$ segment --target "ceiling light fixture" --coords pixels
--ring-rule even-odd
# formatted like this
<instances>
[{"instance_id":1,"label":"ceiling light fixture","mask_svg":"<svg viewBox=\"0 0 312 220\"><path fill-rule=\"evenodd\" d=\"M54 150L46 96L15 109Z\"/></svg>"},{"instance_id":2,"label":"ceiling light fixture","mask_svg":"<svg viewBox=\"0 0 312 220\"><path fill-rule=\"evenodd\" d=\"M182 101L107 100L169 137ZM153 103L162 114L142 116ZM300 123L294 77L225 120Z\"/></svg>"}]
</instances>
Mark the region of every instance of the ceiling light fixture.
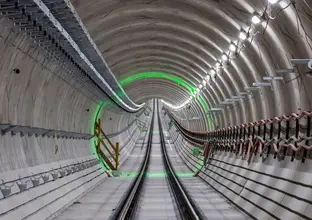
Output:
<instances>
[{"instance_id":1,"label":"ceiling light fixture","mask_svg":"<svg viewBox=\"0 0 312 220\"><path fill-rule=\"evenodd\" d=\"M242 29L239 35L239 38L242 40L246 40L247 38L247 33L244 31Z\"/></svg>"},{"instance_id":2,"label":"ceiling light fixture","mask_svg":"<svg viewBox=\"0 0 312 220\"><path fill-rule=\"evenodd\" d=\"M203 87L203 85L201 84L199 84L199 89L202 89Z\"/></svg>"},{"instance_id":3,"label":"ceiling light fixture","mask_svg":"<svg viewBox=\"0 0 312 220\"><path fill-rule=\"evenodd\" d=\"M235 52L237 48L237 46L233 43L231 43L229 49L231 50L229 51Z\"/></svg>"},{"instance_id":4,"label":"ceiling light fixture","mask_svg":"<svg viewBox=\"0 0 312 220\"><path fill-rule=\"evenodd\" d=\"M269 0L267 1L271 4L274 4L278 2L280 0Z\"/></svg>"},{"instance_id":5,"label":"ceiling light fixture","mask_svg":"<svg viewBox=\"0 0 312 220\"><path fill-rule=\"evenodd\" d=\"M227 61L228 60L228 56L225 54L222 55L222 60Z\"/></svg>"},{"instance_id":6,"label":"ceiling light fixture","mask_svg":"<svg viewBox=\"0 0 312 220\"><path fill-rule=\"evenodd\" d=\"M255 13L252 18L251 20L253 24L259 24L261 22L261 18L259 17L260 16Z\"/></svg>"},{"instance_id":7,"label":"ceiling light fixture","mask_svg":"<svg viewBox=\"0 0 312 220\"><path fill-rule=\"evenodd\" d=\"M218 61L217 60L216 66L218 69L221 65L222 64Z\"/></svg>"},{"instance_id":8,"label":"ceiling light fixture","mask_svg":"<svg viewBox=\"0 0 312 220\"><path fill-rule=\"evenodd\" d=\"M212 69L210 70L211 74L214 74L212 75L216 74L216 71L214 69Z\"/></svg>"},{"instance_id":9,"label":"ceiling light fixture","mask_svg":"<svg viewBox=\"0 0 312 220\"><path fill-rule=\"evenodd\" d=\"M202 81L203 86L206 86L207 83L205 79Z\"/></svg>"}]
</instances>

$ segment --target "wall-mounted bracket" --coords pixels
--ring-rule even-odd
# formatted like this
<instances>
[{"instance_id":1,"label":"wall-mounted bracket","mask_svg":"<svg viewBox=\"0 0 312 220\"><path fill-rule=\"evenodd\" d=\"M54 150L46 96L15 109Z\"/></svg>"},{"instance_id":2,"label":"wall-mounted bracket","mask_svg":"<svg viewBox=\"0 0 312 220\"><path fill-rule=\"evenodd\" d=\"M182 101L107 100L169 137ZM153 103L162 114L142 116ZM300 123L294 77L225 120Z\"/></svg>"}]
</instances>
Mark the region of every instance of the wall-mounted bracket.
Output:
<instances>
[{"instance_id":1,"label":"wall-mounted bracket","mask_svg":"<svg viewBox=\"0 0 312 220\"><path fill-rule=\"evenodd\" d=\"M307 65L312 59L292 59L290 60L292 64Z\"/></svg>"},{"instance_id":2,"label":"wall-mounted bracket","mask_svg":"<svg viewBox=\"0 0 312 220\"><path fill-rule=\"evenodd\" d=\"M258 87L245 87L244 90L247 91L251 92L254 91L258 91L262 88Z\"/></svg>"}]
</instances>

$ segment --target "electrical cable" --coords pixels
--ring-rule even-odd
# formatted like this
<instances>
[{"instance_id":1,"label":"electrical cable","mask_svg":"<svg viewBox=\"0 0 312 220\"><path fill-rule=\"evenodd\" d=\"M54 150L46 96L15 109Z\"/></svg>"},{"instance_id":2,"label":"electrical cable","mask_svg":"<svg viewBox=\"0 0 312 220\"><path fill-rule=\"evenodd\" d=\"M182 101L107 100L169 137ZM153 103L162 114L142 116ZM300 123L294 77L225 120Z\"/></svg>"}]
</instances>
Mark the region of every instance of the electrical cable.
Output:
<instances>
[{"instance_id":1,"label":"electrical cable","mask_svg":"<svg viewBox=\"0 0 312 220\"><path fill-rule=\"evenodd\" d=\"M252 37L251 41L250 41L249 45L244 45L241 47L239 49L236 55L237 56L239 55L242 50L243 52L243 50L251 45L253 41L255 36L258 34L263 35L265 34L268 27L269 21L272 20L276 19L280 14L282 12L292 5L293 4L295 3L291 2L290 3L279 11L277 13L275 16L276 17L270 17L272 16L268 15L268 18L271 18L269 19L266 19L266 24L262 32L258 31L255 33L251 33ZM267 4L263 13L261 17L264 17L265 13L266 14L268 7L269 4ZM251 26L248 29L247 34L250 34Z\"/></svg>"},{"instance_id":2,"label":"electrical cable","mask_svg":"<svg viewBox=\"0 0 312 220\"><path fill-rule=\"evenodd\" d=\"M277 12L277 14L273 17L272 18L269 14L268 16L271 20L275 20L279 15L279 14L292 5L296 4L295 3L291 1L290 3L283 8Z\"/></svg>"},{"instance_id":3,"label":"electrical cable","mask_svg":"<svg viewBox=\"0 0 312 220\"><path fill-rule=\"evenodd\" d=\"M268 17L270 19L266 19L267 21L265 26L262 32L258 31L257 32L253 34L251 33L250 33L252 26L249 26L248 30L247 31L247 35L249 35L251 34L251 39L249 44L247 45L243 44L238 50L237 53L232 57L237 57L243 50L251 45L253 41L255 36L258 34L263 35L265 34L268 27L269 22L271 18L273 20L277 18L280 14L281 13L285 10L292 5L296 4L295 3L291 1L289 4L277 12L277 14L273 17L272 18L269 14ZM263 12L261 17L264 17L267 11L269 4L267 4ZM238 46L239 44L240 40L239 42L238 40ZM230 59L229 64L231 61Z\"/></svg>"},{"instance_id":4,"label":"electrical cable","mask_svg":"<svg viewBox=\"0 0 312 220\"><path fill-rule=\"evenodd\" d=\"M303 0L303 1L310 10L312 11L312 7L305 1L307 0Z\"/></svg>"},{"instance_id":5,"label":"electrical cable","mask_svg":"<svg viewBox=\"0 0 312 220\"><path fill-rule=\"evenodd\" d=\"M257 34L264 35L268 26L270 19L267 19L266 24L262 32L259 31L259 30L256 32L252 34L252 36L256 36Z\"/></svg>"},{"instance_id":6,"label":"electrical cable","mask_svg":"<svg viewBox=\"0 0 312 220\"><path fill-rule=\"evenodd\" d=\"M303 12L298 9L297 11L302 15L300 16L302 16L308 20L308 21L312 23L312 19L311 19L304 14Z\"/></svg>"},{"instance_id":7,"label":"electrical cable","mask_svg":"<svg viewBox=\"0 0 312 220\"><path fill-rule=\"evenodd\" d=\"M308 35L306 33L305 35L306 41L310 47L312 51L312 46L309 41L308 39Z\"/></svg>"},{"instance_id":8,"label":"electrical cable","mask_svg":"<svg viewBox=\"0 0 312 220\"><path fill-rule=\"evenodd\" d=\"M255 36L258 34L263 35L265 34L269 24L270 20L275 20L281 13L292 5L294 7L297 17L298 20L297 20L298 31L300 35L299 25L298 23L300 23L300 25L302 28L305 34L305 39L311 50L312 50L312 46L309 40L312 42L312 39L308 34L305 28L299 15L300 12L301 14L303 13L299 11L296 6L296 1L292 0L287 4L287 5L279 10L274 17L267 14L266 24L262 32L258 31L254 32L256 33L250 33L252 26L249 26L248 30L247 31L247 35L249 35L251 34L251 39L249 44L248 45L242 44L242 46L238 48L237 53L232 57L238 57L241 52L242 51L251 45L253 41ZM263 12L261 17L265 17L265 15L269 6L269 4L267 4ZM307 4L306 0L303 0L303 1L308 8L312 11L312 9L308 3ZM312 20L302 15L303 16L311 22L312 22ZM243 42L243 40L239 40L238 42L238 46L240 42ZM291 81L296 79L301 76L299 76L295 78L291 80ZM231 61L232 60L228 61L231 62Z\"/></svg>"},{"instance_id":9,"label":"electrical cable","mask_svg":"<svg viewBox=\"0 0 312 220\"><path fill-rule=\"evenodd\" d=\"M285 81L285 85L286 84L299 78L300 76L299 74L298 76L294 78L287 81Z\"/></svg>"},{"instance_id":10,"label":"electrical cable","mask_svg":"<svg viewBox=\"0 0 312 220\"><path fill-rule=\"evenodd\" d=\"M306 42L309 46L312 51L312 46L309 41L309 40L312 41L312 39L308 34L304 26L303 27L303 23L300 16L298 12L298 9L294 3L293 5L295 9L296 14L299 21L298 23L300 23L300 25L305 35L305 38ZM298 28L299 30L299 26L298 24ZM300 32L299 33L300 35ZM310 39L307 39L308 38Z\"/></svg>"}]
</instances>

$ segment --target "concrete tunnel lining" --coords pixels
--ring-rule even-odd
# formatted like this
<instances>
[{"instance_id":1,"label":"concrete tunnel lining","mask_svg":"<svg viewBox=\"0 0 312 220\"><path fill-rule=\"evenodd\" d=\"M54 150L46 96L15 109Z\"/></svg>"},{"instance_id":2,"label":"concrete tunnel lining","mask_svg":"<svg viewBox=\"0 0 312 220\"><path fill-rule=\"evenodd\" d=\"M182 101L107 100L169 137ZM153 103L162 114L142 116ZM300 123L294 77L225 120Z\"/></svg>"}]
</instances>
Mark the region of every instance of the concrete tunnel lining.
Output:
<instances>
[{"instance_id":1,"label":"concrete tunnel lining","mask_svg":"<svg viewBox=\"0 0 312 220\"><path fill-rule=\"evenodd\" d=\"M162 72L184 80L194 91L221 59L223 53L228 53L230 42L237 42L241 27L246 31L251 27L252 40L238 43L241 50L238 55L230 54L231 62L220 70L215 79L209 81L199 96L178 110L170 110L184 128L193 131L208 131L279 116L311 109L311 77L306 73L311 70L305 65L292 65L290 60L294 58L310 59L312 53L311 4L307 1L297 1L283 0L274 5L268 5L268 0L235 0L215 1L193 0L166 0L96 1L71 0L76 12L107 63L107 67L113 74L104 77L124 103L135 108L137 104L145 103L151 107L151 98L159 98L177 106L193 95L190 90L166 78L158 77L135 80L119 88L118 82L141 73ZM94 122L100 118L103 123L103 129L113 141L121 143L121 163L127 165L142 135L134 121L138 120L148 123L149 117L144 114L142 109L134 113L128 112L110 99L111 94L104 94L101 88L94 86L95 78L90 79L67 59L58 60L47 56L46 51L12 20L2 15L0 22L0 44L1 48L0 77L0 131L8 130L0 135L0 179L4 179L4 188L13 184L11 195L7 197L0 193L0 219L52 219L100 185L110 181L103 169L97 162L93 139L88 139L93 133ZM258 155L250 166L228 152L217 151L208 169L199 174L203 181L246 214L257 219L311 219L311 156L309 150L305 164L300 162L303 152L299 152L293 163L289 154L283 161L271 158L263 162ZM214 113L210 113L211 109L219 108L221 103L243 91L253 83L263 81L263 76L276 76L275 69L296 68L296 72L283 75L283 81L273 81L271 87L264 87L247 95L243 100ZM200 161L191 152L192 146L175 127L168 134L174 142L171 147L181 152L180 162L186 164L190 172L195 172ZM266 22L262 25L252 25L250 20L254 12L265 15ZM53 181L51 173L57 173L70 168L78 171ZM42 185L36 187L30 182L32 176L39 177ZM20 191L17 181L27 181L28 190ZM300 121L300 135L307 130L307 124ZM164 126L172 120L165 114L162 119ZM50 175L50 182L44 183L42 176ZM53 7L52 0L43 0L44 4ZM106 64L90 59L98 67ZM21 70L18 75L13 69ZM64 8L64 13L72 13ZM292 130L296 126L291 122ZM272 20L269 15L277 17Z\"/></svg>"}]
</instances>

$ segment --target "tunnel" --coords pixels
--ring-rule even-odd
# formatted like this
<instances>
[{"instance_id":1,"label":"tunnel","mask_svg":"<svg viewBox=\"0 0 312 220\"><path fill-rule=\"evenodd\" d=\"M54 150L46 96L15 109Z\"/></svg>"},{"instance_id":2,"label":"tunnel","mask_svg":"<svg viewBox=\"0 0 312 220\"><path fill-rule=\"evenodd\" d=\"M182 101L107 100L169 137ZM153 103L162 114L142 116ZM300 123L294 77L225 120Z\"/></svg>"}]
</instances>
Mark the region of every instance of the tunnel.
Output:
<instances>
[{"instance_id":1,"label":"tunnel","mask_svg":"<svg viewBox=\"0 0 312 220\"><path fill-rule=\"evenodd\" d=\"M311 129L312 57L312 0L0 0L0 173L0 220L115 220L124 219L153 220L174 219L197 220L241 220L250 219L269 220L273 219L290 220L312 219L312 133Z\"/></svg>"}]
</instances>

